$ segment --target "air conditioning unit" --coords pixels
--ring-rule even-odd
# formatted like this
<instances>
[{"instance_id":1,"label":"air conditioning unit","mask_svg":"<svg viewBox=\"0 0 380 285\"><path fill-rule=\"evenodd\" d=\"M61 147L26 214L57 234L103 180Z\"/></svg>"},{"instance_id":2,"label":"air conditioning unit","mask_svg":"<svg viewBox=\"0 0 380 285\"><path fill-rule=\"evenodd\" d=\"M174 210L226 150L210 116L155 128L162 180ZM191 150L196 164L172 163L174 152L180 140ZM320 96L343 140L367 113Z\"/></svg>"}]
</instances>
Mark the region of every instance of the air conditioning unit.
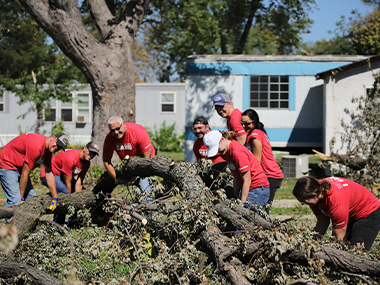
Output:
<instances>
[{"instance_id":1,"label":"air conditioning unit","mask_svg":"<svg viewBox=\"0 0 380 285\"><path fill-rule=\"evenodd\" d=\"M78 115L77 118L76 122L79 123L87 123L88 121L88 116L82 115Z\"/></svg>"},{"instance_id":2,"label":"air conditioning unit","mask_svg":"<svg viewBox=\"0 0 380 285\"><path fill-rule=\"evenodd\" d=\"M309 157L306 155L301 156L295 155L285 155L287 156L282 156L282 171L284 175L285 178L299 178L299 177L307 175L309 170Z\"/></svg>"}]
</instances>

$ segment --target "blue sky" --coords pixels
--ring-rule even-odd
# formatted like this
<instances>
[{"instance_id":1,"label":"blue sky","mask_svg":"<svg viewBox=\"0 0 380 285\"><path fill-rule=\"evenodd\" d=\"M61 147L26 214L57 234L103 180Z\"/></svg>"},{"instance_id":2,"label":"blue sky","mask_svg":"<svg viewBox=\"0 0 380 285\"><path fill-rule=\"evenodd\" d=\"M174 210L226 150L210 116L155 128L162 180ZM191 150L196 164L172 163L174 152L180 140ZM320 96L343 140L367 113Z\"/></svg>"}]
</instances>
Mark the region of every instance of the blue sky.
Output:
<instances>
[{"instance_id":1,"label":"blue sky","mask_svg":"<svg viewBox=\"0 0 380 285\"><path fill-rule=\"evenodd\" d=\"M313 26L310 28L311 33L302 35L303 41L314 41L324 39L328 39L332 38L335 34L329 34L328 31L334 31L336 27L335 23L339 21L342 15L343 15L347 18L351 16L351 10L357 9L362 16L363 16L374 9L371 6L365 5L359 0L316 0L319 10L309 11L309 16L314 22Z\"/></svg>"}]
</instances>

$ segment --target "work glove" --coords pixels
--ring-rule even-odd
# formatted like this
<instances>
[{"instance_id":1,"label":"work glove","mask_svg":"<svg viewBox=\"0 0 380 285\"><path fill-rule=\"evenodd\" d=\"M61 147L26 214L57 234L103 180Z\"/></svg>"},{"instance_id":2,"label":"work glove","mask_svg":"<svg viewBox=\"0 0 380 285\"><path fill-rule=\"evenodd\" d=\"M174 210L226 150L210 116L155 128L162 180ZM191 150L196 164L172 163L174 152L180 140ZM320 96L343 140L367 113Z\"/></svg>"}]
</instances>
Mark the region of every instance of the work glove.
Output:
<instances>
[{"instance_id":1,"label":"work glove","mask_svg":"<svg viewBox=\"0 0 380 285\"><path fill-rule=\"evenodd\" d=\"M49 208L49 210L54 211L56 208L58 204L58 198L53 198L53 199Z\"/></svg>"},{"instance_id":2,"label":"work glove","mask_svg":"<svg viewBox=\"0 0 380 285\"><path fill-rule=\"evenodd\" d=\"M20 204L23 204L25 200L24 198L21 198Z\"/></svg>"}]
</instances>

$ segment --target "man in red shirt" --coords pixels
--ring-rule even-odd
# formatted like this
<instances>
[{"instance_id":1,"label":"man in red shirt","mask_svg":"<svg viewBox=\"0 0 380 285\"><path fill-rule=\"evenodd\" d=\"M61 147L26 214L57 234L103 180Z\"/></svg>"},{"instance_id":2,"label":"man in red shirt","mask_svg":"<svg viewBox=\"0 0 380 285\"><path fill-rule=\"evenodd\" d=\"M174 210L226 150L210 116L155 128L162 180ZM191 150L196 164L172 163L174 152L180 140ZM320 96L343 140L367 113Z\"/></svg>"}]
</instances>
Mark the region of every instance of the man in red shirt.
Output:
<instances>
[{"instance_id":1,"label":"man in red shirt","mask_svg":"<svg viewBox=\"0 0 380 285\"><path fill-rule=\"evenodd\" d=\"M241 123L242 112L236 108L234 108L230 99L228 95L221 93L214 96L213 101L213 105L217 113L223 118L227 118L227 130L235 132L235 139L244 146L246 142L247 135Z\"/></svg>"},{"instance_id":2,"label":"man in red shirt","mask_svg":"<svg viewBox=\"0 0 380 285\"><path fill-rule=\"evenodd\" d=\"M204 145L203 140L204 135L211 130L208 123L207 119L202 116L198 116L193 122L193 131L197 139L194 143L193 148L194 155L195 155L199 164L200 164L202 158L211 160L214 164L212 166L212 172L207 175L207 176L200 173L202 179L207 187L211 187L214 183L214 182L218 177L219 173L224 171L227 165L224 159L218 154L214 156L209 158L207 155L207 147Z\"/></svg>"},{"instance_id":3,"label":"man in red shirt","mask_svg":"<svg viewBox=\"0 0 380 285\"><path fill-rule=\"evenodd\" d=\"M116 180L116 173L111 161L114 152L115 150L121 160L125 158L126 154L132 157L136 156L139 157L155 157L155 150L151 142L148 134L145 128L140 125L134 123L124 122L120 116L112 116L108 121L109 131L105 139L103 149L103 159L104 165L108 173ZM140 189L148 194L151 190L148 179L149 178L140 179Z\"/></svg>"},{"instance_id":4,"label":"man in red shirt","mask_svg":"<svg viewBox=\"0 0 380 285\"><path fill-rule=\"evenodd\" d=\"M36 195L29 176L30 171L43 164L46 169L46 174L47 184L53 198L52 203L49 210L54 211L58 203L58 199L55 180L51 168L51 162L52 154L60 149L64 149L68 144L68 137L63 133L59 133L50 137L46 137L40 134L26 133L15 138L2 148L0 152L0 181L4 192L7 198L6 207L17 205Z\"/></svg>"},{"instance_id":5,"label":"man in red shirt","mask_svg":"<svg viewBox=\"0 0 380 285\"><path fill-rule=\"evenodd\" d=\"M74 149L67 150L59 153L52 158L51 163L52 171L55 177L57 192L66 194L70 194L75 191L76 192L82 191L84 178L90 166L90 160L99 154L99 146L93 142L89 142L82 150ZM45 167L43 166L40 171L41 183L48 187L46 178ZM53 220L60 224L64 224L65 220L65 215L56 215Z\"/></svg>"}]
</instances>

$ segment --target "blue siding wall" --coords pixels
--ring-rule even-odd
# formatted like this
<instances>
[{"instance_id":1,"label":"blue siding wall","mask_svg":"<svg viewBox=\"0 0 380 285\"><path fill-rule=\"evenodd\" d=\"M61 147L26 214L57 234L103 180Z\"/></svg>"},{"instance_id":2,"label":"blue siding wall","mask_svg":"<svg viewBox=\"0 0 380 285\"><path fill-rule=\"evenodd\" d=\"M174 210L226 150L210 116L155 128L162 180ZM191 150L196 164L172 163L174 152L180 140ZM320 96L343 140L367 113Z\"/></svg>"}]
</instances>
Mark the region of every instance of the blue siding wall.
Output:
<instances>
[{"instance_id":1,"label":"blue siding wall","mask_svg":"<svg viewBox=\"0 0 380 285\"><path fill-rule=\"evenodd\" d=\"M217 75L221 74L226 75L230 74L251 75L253 74L258 75L314 75L321 72L341 66L346 63L340 62L303 62L295 61L283 62L277 61L279 62L229 62L207 63L194 63L186 62L186 72L188 75L195 74L204 74Z\"/></svg>"}]
</instances>

